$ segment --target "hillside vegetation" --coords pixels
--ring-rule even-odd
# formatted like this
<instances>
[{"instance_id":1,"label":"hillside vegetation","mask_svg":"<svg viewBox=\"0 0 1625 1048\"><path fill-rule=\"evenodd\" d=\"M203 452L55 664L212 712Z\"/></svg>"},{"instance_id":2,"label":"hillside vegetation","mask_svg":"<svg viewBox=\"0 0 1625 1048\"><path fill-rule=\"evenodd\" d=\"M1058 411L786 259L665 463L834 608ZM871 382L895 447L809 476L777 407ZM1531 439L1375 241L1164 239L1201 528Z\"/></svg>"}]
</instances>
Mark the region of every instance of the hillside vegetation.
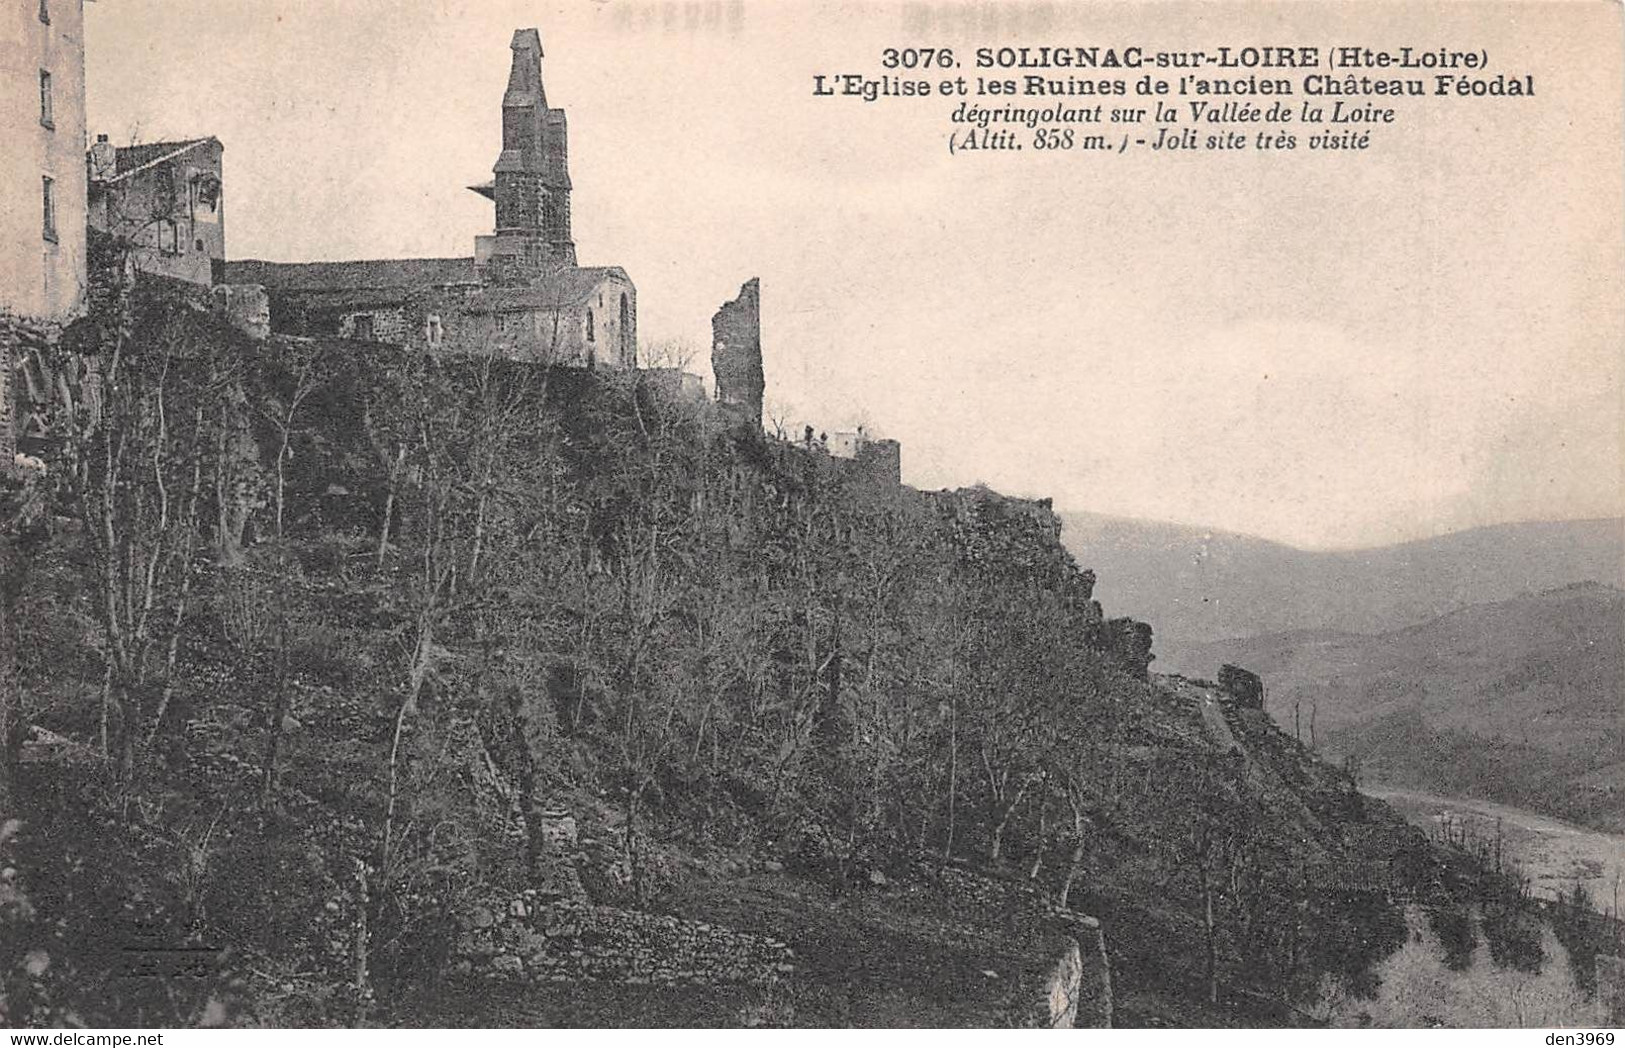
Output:
<instances>
[{"instance_id":1,"label":"hillside vegetation","mask_svg":"<svg viewBox=\"0 0 1625 1048\"><path fill-rule=\"evenodd\" d=\"M1040 946L1021 920L939 890L948 871L1099 917L1111 948L1118 1022L1197 1025L1323 1021L1331 985L1359 1000L1376 993L1376 965L1405 941L1404 900L1454 912L1472 898L1518 909L1516 879L1438 852L1344 773L1208 685L1150 676L1151 628L1103 614L1047 506L978 489L933 493L880 487L629 375L538 369L487 359L435 359L351 343L247 339L174 299L127 293L71 334L54 364L74 402L59 402L45 468L11 484L5 631L21 689L4 693L0 813L0 1017L15 1024L690 1023L996 1023L1019 1017ZM574 987L569 994L504 995L460 975L466 916L509 898L562 899L580 890L602 906L672 914L781 937L799 957L794 976L765 990ZM580 848L567 854L546 830L565 811L581 825Z\"/></svg>"}]
</instances>

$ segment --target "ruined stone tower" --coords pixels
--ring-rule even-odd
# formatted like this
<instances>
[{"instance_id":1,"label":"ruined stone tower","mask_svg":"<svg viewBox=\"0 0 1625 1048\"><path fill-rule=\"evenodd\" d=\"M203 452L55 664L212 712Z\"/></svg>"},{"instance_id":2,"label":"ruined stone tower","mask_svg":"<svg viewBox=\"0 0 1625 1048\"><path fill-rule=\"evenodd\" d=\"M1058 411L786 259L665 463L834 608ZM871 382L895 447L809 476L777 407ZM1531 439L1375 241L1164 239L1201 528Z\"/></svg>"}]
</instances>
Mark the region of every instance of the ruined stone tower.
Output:
<instances>
[{"instance_id":1,"label":"ruined stone tower","mask_svg":"<svg viewBox=\"0 0 1625 1048\"><path fill-rule=\"evenodd\" d=\"M761 425L765 385L760 338L759 278L752 278L743 285L737 298L724 304L713 316L712 368L716 384L716 399L726 412L738 418L747 418Z\"/></svg>"},{"instance_id":2,"label":"ruined stone tower","mask_svg":"<svg viewBox=\"0 0 1625 1048\"><path fill-rule=\"evenodd\" d=\"M564 110L548 108L542 80L542 47L537 29L517 29L511 42L512 66L502 105L502 150L494 168L494 181L471 188L495 202L495 235L476 237L476 262L484 278L493 283L523 283L548 269L576 265L575 247L571 237L567 134Z\"/></svg>"}]
</instances>

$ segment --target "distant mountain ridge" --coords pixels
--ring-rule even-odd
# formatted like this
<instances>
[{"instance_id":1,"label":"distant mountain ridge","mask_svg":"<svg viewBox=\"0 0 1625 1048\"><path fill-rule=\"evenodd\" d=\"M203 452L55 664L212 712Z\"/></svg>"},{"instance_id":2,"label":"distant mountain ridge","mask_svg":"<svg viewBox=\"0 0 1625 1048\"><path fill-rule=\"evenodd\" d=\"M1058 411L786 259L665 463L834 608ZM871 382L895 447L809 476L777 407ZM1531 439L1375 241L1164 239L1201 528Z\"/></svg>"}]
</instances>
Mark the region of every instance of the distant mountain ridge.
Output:
<instances>
[{"instance_id":1,"label":"distant mountain ridge","mask_svg":"<svg viewBox=\"0 0 1625 1048\"><path fill-rule=\"evenodd\" d=\"M1597 583L1583 583L1465 608L1420 624L1378 634L1300 631L1213 642L1188 650L1188 659L1204 664L1239 663L1260 674L1266 682L1266 707L1278 723L1330 757L1357 756L1372 781L1497 800L1618 831L1625 822L1625 590Z\"/></svg>"},{"instance_id":2,"label":"distant mountain ridge","mask_svg":"<svg viewBox=\"0 0 1625 1048\"><path fill-rule=\"evenodd\" d=\"M1098 574L1096 593L1109 615L1127 615L1153 624L1158 669L1210 676L1217 670L1206 653L1195 659L1194 648L1217 640L1300 631L1376 634L1424 622L1458 609L1589 581L1625 587L1625 520L1617 518L1494 525L1390 546L1354 550L1308 551L1250 535L1082 512L1062 512L1063 540L1078 562Z\"/></svg>"}]
</instances>

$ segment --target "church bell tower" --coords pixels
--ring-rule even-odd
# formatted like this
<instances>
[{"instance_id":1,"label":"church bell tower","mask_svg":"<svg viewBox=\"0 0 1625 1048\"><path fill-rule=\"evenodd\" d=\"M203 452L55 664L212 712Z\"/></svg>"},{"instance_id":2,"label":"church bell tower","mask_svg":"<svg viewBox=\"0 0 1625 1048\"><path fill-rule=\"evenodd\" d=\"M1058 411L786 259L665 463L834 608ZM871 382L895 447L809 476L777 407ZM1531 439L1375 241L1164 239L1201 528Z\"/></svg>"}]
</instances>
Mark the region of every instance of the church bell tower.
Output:
<instances>
[{"instance_id":1,"label":"church bell tower","mask_svg":"<svg viewBox=\"0 0 1625 1048\"><path fill-rule=\"evenodd\" d=\"M517 29L511 42L512 66L502 105L502 150L495 165L493 182L471 188L495 202L495 234L476 238L476 261L484 278L493 283L521 283L547 270L577 264L570 226L570 178L568 172L567 130L564 110L548 108L542 78L542 49L538 29Z\"/></svg>"}]
</instances>

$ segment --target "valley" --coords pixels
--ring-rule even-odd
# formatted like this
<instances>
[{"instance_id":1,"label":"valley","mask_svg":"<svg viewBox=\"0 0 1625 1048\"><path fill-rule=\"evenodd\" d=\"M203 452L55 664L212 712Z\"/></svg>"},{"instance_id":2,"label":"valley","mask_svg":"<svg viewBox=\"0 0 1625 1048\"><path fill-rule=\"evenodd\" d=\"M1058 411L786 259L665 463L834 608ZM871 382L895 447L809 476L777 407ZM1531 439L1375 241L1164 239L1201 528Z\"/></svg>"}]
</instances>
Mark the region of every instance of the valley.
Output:
<instances>
[{"instance_id":1,"label":"valley","mask_svg":"<svg viewBox=\"0 0 1625 1048\"><path fill-rule=\"evenodd\" d=\"M1550 898L1573 893L1575 882L1581 884L1597 906L1617 911L1616 892L1625 878L1625 835L1601 832L1513 806L1469 798L1371 785L1362 788L1362 794L1385 802L1423 831L1437 836L1448 823L1456 834L1465 831L1469 838L1493 842L1499 828L1504 842L1504 854L1528 877L1535 895Z\"/></svg>"}]
</instances>

